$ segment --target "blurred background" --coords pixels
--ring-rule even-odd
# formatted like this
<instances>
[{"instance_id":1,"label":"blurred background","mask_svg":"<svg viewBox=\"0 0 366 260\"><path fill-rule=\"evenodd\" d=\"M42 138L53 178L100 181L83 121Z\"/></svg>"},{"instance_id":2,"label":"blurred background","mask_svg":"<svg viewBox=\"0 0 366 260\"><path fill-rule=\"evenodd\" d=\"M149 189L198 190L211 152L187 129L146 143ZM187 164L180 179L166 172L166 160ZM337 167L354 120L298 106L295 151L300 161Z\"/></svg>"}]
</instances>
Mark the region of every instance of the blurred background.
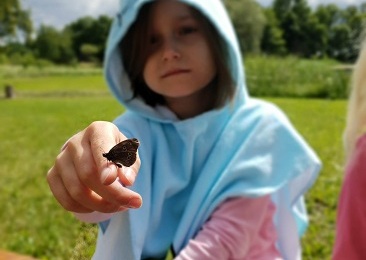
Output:
<instances>
[{"instance_id":1,"label":"blurred background","mask_svg":"<svg viewBox=\"0 0 366 260\"><path fill-rule=\"evenodd\" d=\"M62 145L71 135L84 128L94 120L112 120L125 109L115 101L106 88L102 71L104 49L109 28L118 8L118 0L65 0L0 0L0 165L0 248L41 259L90 259L94 250L97 227L78 222L58 205L48 188L45 177ZM303 259L329 259L334 238L334 224L339 190L343 177L343 157L342 134L344 128L350 75L359 50L363 27L366 20L366 1L354 0L225 0L242 48L249 92L253 96L273 102L286 112L290 119L322 159L324 166L319 178L306 197L311 224L303 239Z\"/></svg>"}]
</instances>

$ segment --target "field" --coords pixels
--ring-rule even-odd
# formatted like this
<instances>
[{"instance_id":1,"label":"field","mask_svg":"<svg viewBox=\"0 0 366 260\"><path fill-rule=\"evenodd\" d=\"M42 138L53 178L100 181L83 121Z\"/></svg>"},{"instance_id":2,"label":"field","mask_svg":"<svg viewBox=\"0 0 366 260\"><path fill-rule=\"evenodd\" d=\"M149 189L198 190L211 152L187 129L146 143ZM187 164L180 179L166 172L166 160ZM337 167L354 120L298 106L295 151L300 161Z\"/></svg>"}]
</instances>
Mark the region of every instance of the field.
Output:
<instances>
[{"instance_id":1,"label":"field","mask_svg":"<svg viewBox=\"0 0 366 260\"><path fill-rule=\"evenodd\" d=\"M0 78L0 87L10 83L16 88L17 98L10 100L0 99L0 118L1 122L0 133L1 142L0 149L0 190L1 194L0 199L0 248L31 255L41 259L89 259L93 252L96 232L95 226L82 224L75 220L71 214L66 212L60 207L52 196L45 179L47 171L52 164L61 146L69 136L82 129L94 120L111 120L117 115L123 112L123 108L111 97L105 87L100 72L78 73L66 70L60 73L39 74L27 71L19 78L19 72L10 72ZM307 202L311 224L303 240L304 259L329 259L334 236L334 223L337 198L342 177L343 159L341 136L344 126L344 118L346 106L346 100L286 98L266 98L279 106L286 112L293 123L317 152L324 164L323 169L315 185L307 195Z\"/></svg>"}]
</instances>

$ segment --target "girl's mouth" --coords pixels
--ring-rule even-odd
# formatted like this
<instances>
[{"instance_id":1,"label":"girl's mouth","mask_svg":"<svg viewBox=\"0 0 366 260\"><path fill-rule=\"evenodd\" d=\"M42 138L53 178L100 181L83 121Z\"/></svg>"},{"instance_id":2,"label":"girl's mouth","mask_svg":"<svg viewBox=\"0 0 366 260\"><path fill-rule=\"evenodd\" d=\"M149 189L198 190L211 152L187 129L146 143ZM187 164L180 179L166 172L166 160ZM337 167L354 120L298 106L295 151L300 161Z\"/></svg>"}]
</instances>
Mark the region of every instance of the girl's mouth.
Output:
<instances>
[{"instance_id":1,"label":"girl's mouth","mask_svg":"<svg viewBox=\"0 0 366 260\"><path fill-rule=\"evenodd\" d=\"M161 76L161 78L165 78L176 75L188 73L191 71L187 69L173 69L171 70L170 70L165 73Z\"/></svg>"}]
</instances>

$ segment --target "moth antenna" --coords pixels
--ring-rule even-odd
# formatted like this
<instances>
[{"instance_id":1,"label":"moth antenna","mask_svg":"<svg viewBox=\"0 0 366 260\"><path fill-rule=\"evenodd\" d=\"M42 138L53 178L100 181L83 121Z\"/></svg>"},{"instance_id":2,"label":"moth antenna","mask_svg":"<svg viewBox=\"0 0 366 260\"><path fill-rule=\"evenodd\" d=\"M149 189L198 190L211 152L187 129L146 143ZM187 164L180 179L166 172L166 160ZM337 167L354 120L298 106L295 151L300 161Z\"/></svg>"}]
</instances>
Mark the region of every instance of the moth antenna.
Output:
<instances>
[{"instance_id":1,"label":"moth antenna","mask_svg":"<svg viewBox=\"0 0 366 260\"><path fill-rule=\"evenodd\" d=\"M102 154L102 155L105 159L107 161L107 165L109 168L109 161L106 156L107 153L105 152L104 151L99 145L99 150Z\"/></svg>"}]
</instances>

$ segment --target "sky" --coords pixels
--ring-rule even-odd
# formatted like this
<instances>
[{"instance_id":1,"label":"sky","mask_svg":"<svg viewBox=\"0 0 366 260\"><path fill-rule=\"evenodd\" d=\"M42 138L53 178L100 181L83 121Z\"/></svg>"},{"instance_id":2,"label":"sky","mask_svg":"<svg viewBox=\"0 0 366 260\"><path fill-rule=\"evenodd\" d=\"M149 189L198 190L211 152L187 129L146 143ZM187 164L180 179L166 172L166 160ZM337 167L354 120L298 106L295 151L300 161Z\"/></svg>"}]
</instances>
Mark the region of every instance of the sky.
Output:
<instances>
[{"instance_id":1,"label":"sky","mask_svg":"<svg viewBox=\"0 0 366 260\"><path fill-rule=\"evenodd\" d=\"M78 18L90 15L94 17L104 14L111 16L115 14L118 6L119 0L20 0L22 4L22 8L31 11L32 20L36 28L41 24L49 25L61 30L66 25L78 19ZM349 5L355 5L366 1L366 0L308 0L309 5L313 7L319 4L328 4L333 3L341 7ZM270 6L273 0L256 0L263 6Z\"/></svg>"}]
</instances>

